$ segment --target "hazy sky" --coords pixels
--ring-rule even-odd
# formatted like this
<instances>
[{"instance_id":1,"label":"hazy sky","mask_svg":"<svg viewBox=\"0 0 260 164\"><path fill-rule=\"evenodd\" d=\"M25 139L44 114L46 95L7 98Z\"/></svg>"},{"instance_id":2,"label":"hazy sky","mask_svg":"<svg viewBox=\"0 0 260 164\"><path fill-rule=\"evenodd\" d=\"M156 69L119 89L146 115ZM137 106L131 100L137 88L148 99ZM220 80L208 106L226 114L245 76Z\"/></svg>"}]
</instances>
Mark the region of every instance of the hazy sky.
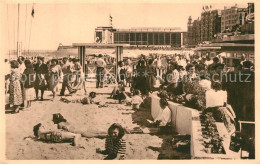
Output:
<instances>
[{"instance_id":1,"label":"hazy sky","mask_svg":"<svg viewBox=\"0 0 260 164\"><path fill-rule=\"evenodd\" d=\"M109 14L111 14L113 18L113 28L146 27L180 27L185 30L187 29L187 20L190 15L193 19L197 19L202 11L202 6L211 4L192 3L112 3L55 3L57 4L51 3L46 4L40 3L35 3L34 8L35 11L34 18L31 17L32 4L28 3L26 8L26 4L22 3L20 6L20 21L19 40L23 43L23 48L28 49L30 30L31 32L30 44L29 49L57 49L59 43L66 45L70 45L77 42L90 43L94 41L94 29L98 26L105 26L109 25ZM6 50L12 49L16 49L17 34L18 6L17 4L5 4L3 8L4 28L4 38ZM231 6L235 4L234 2L227 4L212 4L211 3L213 9L222 9L226 6ZM247 7L247 2L237 5L240 7Z\"/></svg>"}]
</instances>

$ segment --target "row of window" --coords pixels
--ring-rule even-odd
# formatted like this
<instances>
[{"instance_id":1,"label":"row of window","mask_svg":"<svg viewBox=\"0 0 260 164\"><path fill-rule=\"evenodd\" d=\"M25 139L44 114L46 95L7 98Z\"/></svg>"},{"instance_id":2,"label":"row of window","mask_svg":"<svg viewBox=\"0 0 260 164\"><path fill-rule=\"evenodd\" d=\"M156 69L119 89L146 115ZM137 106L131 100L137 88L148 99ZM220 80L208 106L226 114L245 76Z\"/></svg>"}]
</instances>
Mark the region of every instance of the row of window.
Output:
<instances>
[{"instance_id":1,"label":"row of window","mask_svg":"<svg viewBox=\"0 0 260 164\"><path fill-rule=\"evenodd\" d=\"M228 19L237 19L238 17L238 15L236 13L235 15L231 15L223 17L221 18L225 18L221 20Z\"/></svg>"},{"instance_id":2,"label":"row of window","mask_svg":"<svg viewBox=\"0 0 260 164\"><path fill-rule=\"evenodd\" d=\"M222 16L224 14L229 15L227 14L232 14L237 12L237 10L222 10Z\"/></svg>"},{"instance_id":3,"label":"row of window","mask_svg":"<svg viewBox=\"0 0 260 164\"><path fill-rule=\"evenodd\" d=\"M226 24L236 24L237 22L237 20L227 20L229 21L222 22L221 25L224 26Z\"/></svg>"},{"instance_id":4,"label":"row of window","mask_svg":"<svg viewBox=\"0 0 260 164\"><path fill-rule=\"evenodd\" d=\"M181 45L181 33L165 33L161 32L163 33L114 33L114 43L121 43L133 45L172 45L178 47L182 46Z\"/></svg>"}]
</instances>

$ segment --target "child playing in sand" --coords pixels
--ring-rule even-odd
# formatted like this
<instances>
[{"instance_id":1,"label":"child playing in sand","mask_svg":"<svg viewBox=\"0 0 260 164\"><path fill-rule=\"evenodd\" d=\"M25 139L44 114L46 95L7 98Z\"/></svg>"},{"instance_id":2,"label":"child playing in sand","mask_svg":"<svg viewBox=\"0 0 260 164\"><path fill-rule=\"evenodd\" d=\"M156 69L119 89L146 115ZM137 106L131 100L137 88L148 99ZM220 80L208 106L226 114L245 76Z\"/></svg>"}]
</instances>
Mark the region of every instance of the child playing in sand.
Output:
<instances>
[{"instance_id":1,"label":"child playing in sand","mask_svg":"<svg viewBox=\"0 0 260 164\"><path fill-rule=\"evenodd\" d=\"M132 105L132 109L135 110L139 110L140 106L140 105L143 101L143 98L142 100L140 90L135 90L134 92L134 96L133 96L131 101Z\"/></svg>"},{"instance_id":2,"label":"child playing in sand","mask_svg":"<svg viewBox=\"0 0 260 164\"><path fill-rule=\"evenodd\" d=\"M45 127L40 123L36 125L35 125L33 129L34 135L40 140L52 142L57 143L62 142L69 141L73 140L72 145L74 146L78 146L78 140L81 136L80 134L70 133L72 132L67 132L59 130L55 131L45 129Z\"/></svg>"},{"instance_id":3,"label":"child playing in sand","mask_svg":"<svg viewBox=\"0 0 260 164\"><path fill-rule=\"evenodd\" d=\"M115 123L111 125L108 130L108 136L106 139L105 146L105 150L102 151L100 148L96 149L96 152L99 153L103 154L108 155L104 160L117 160L115 159L123 160L125 156L126 148L126 142L124 138L124 131L123 127L119 124L117 123Z\"/></svg>"}]
</instances>

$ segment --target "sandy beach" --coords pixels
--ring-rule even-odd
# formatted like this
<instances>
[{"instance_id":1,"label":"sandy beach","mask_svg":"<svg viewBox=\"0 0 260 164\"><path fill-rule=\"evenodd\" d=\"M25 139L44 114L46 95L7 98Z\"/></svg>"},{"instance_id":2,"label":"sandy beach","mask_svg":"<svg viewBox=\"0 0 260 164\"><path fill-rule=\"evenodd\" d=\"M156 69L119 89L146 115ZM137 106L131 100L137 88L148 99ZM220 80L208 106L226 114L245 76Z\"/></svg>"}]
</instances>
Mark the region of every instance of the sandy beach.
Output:
<instances>
[{"instance_id":1,"label":"sandy beach","mask_svg":"<svg viewBox=\"0 0 260 164\"><path fill-rule=\"evenodd\" d=\"M80 103L65 103L59 100L60 96L55 101L46 100L52 97L51 92L46 91L45 96L46 101L34 101L30 111L21 111L17 114L6 114L6 158L9 160L30 160L53 159L64 159L68 160L79 159L83 160L92 159L102 160L105 156L96 153L96 148L104 149L105 139L97 138L88 138L82 137L79 142L81 146L77 147L72 146L71 143L47 143L33 139L33 126L41 122L43 123L52 129L57 129L56 125L52 121L52 114L57 113L61 113L67 120L72 125L78 130L82 131L101 132L106 132L109 126L113 123L117 122L127 129L147 129L148 122L145 119L152 119L149 109L143 109L139 111L135 111L131 110L131 106L127 106L124 104L118 104L118 101L109 98L109 93L113 90L113 85L98 89L94 88L95 83L91 82L87 82L87 92L96 91L98 96L95 98L95 102L106 102L104 107L100 107L96 104L83 105ZM171 142L173 135L168 135L146 134L143 133L139 134L126 134L127 148L126 155L126 159L190 159L190 154L183 152L179 152L172 149Z\"/></svg>"}]
</instances>

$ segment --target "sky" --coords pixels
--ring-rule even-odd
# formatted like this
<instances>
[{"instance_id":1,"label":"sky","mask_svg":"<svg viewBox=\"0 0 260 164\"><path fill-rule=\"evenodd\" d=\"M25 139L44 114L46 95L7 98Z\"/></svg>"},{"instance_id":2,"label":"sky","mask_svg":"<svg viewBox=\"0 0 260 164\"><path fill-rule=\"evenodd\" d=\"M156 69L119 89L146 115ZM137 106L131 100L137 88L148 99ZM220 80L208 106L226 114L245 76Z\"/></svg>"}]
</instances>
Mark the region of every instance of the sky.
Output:
<instances>
[{"instance_id":1,"label":"sky","mask_svg":"<svg viewBox=\"0 0 260 164\"><path fill-rule=\"evenodd\" d=\"M213 9L224 9L224 6L233 6L235 2L227 4L221 3L217 4L211 3L171 3L167 2L159 3L95 3L84 3L33 3L20 3L19 20L19 39L17 36L18 30L18 3L7 3L2 6L3 10L3 28L4 47L6 51L16 49L16 45L17 39L22 43L23 49L38 50L56 50L60 42L64 45L72 45L72 43L92 43L94 40L94 31L97 26L109 26L109 13L113 18L113 28L120 28L143 27L179 27L187 31L187 21L189 16L196 20L201 14L203 5L211 5ZM247 7L247 1L242 3L238 3L238 7ZM31 15L32 7L34 7L34 19Z\"/></svg>"}]
</instances>

